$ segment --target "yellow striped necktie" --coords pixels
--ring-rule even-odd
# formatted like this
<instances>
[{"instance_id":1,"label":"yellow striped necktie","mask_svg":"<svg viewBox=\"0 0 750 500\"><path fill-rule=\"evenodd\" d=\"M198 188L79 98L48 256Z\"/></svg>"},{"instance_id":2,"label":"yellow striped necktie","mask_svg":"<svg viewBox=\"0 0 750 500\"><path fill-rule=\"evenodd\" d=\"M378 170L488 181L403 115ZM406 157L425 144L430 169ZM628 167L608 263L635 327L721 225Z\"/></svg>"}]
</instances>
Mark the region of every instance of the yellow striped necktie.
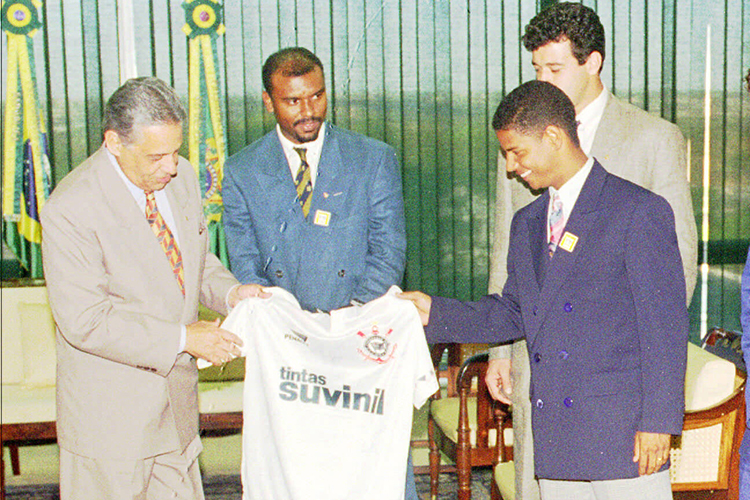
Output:
<instances>
[{"instance_id":1,"label":"yellow striped necktie","mask_svg":"<svg viewBox=\"0 0 750 500\"><path fill-rule=\"evenodd\" d=\"M300 157L301 163L294 180L296 187L297 196L301 206L304 217L307 217L310 210L311 202L312 198L311 194L313 189L312 185L310 168L306 158L306 148L294 148L294 149Z\"/></svg>"}]
</instances>

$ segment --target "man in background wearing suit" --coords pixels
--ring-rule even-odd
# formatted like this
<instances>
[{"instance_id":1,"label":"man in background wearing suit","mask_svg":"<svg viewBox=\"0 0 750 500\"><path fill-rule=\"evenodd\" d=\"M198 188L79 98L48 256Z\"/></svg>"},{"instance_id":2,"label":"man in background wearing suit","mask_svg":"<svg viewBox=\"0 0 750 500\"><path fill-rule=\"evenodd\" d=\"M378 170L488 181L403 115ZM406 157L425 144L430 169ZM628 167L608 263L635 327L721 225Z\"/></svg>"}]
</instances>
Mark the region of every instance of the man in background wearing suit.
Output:
<instances>
[{"instance_id":1,"label":"man in background wearing suit","mask_svg":"<svg viewBox=\"0 0 750 500\"><path fill-rule=\"evenodd\" d=\"M510 93L499 106L492 123L506 158L506 166L534 190L550 188L515 214L511 224L506 281L501 295L494 294L472 304L411 292L402 295L418 305L429 342L470 342L507 341L525 336L531 360L532 425L534 438L535 468L543 500L666 500L672 498L668 467L671 435L681 433L684 408L684 379L689 328L683 272L671 207L663 198L635 184L608 173L596 159L588 157L579 146L574 106L562 90L547 82L529 81Z\"/></svg>"},{"instance_id":2,"label":"man in background wearing suit","mask_svg":"<svg viewBox=\"0 0 750 500\"><path fill-rule=\"evenodd\" d=\"M154 77L127 80L111 97L105 106L104 145L60 182L42 211L44 268L50 303L57 327L57 429L60 452L60 490L62 499L203 499L203 492L197 458L200 451L196 357L221 365L239 353L240 338L210 322L198 321L198 302L223 314L243 298L260 291L240 284L207 249L207 235L197 178L191 165L179 155L185 111L173 89Z\"/></svg>"},{"instance_id":3,"label":"man in background wearing suit","mask_svg":"<svg viewBox=\"0 0 750 500\"><path fill-rule=\"evenodd\" d=\"M579 3L559 3L541 12L527 25L523 41L525 48L532 53L532 62L539 80L551 82L565 92L574 104L581 146L588 156L597 158L610 172L659 194L669 202L675 215L677 233L686 284L686 300L689 305L695 284L697 269L697 236L690 191L687 181L686 148L682 134L676 126L618 99L605 88L600 77L605 54L605 35L603 26L594 11ZM514 450L517 499L538 500L539 494L533 471L533 451L529 417L531 409L529 397L529 361L524 340L492 349L490 366L486 380L493 398L513 404ZM516 211L533 200L540 192L528 188L517 178L506 175L504 158L500 155L498 161L496 212L489 292L499 292L506 278L505 267L511 218Z\"/></svg>"},{"instance_id":4,"label":"man in background wearing suit","mask_svg":"<svg viewBox=\"0 0 750 500\"><path fill-rule=\"evenodd\" d=\"M223 191L225 211L223 217L231 268L241 282L264 286L279 286L292 293L304 309L328 311L346 306L353 301L367 302L384 294L390 286L400 284L405 266L406 239L401 175L395 150L384 143L337 127L326 121L327 96L321 60L307 49L295 47L280 50L269 57L263 67L263 101L267 111L274 114L277 124L275 129L229 158L226 164ZM412 467L408 467L407 498L416 498Z\"/></svg>"}]
</instances>

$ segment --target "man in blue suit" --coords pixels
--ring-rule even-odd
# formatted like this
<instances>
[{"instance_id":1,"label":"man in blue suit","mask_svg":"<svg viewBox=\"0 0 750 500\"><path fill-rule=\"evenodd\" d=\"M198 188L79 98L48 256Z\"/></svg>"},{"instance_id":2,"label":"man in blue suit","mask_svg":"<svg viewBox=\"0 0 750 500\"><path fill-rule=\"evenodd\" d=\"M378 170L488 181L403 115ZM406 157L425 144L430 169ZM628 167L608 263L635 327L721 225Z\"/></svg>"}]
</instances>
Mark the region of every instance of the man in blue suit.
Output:
<instances>
[{"instance_id":1,"label":"man in blue suit","mask_svg":"<svg viewBox=\"0 0 750 500\"><path fill-rule=\"evenodd\" d=\"M390 286L400 284L405 266L406 239L401 174L395 150L384 143L334 126L326 121L327 99L322 62L306 48L293 47L276 52L267 59L263 67L263 102L268 112L274 114L277 124L275 129L227 160L223 182L224 224L232 272L243 283L264 286L279 286L291 292L305 309L328 311L349 305L352 301L367 302L384 294ZM417 500L412 467L408 466L406 500Z\"/></svg>"},{"instance_id":2,"label":"man in blue suit","mask_svg":"<svg viewBox=\"0 0 750 500\"><path fill-rule=\"evenodd\" d=\"M263 99L266 109L275 115L278 127L227 160L223 189L225 230L232 272L241 282L266 286L279 286L291 292L305 309L328 311L349 305L352 300L365 302L384 294L390 286L399 284L404 271L406 240L401 175L395 151L384 143L334 126L325 121L327 102L322 64L316 56L305 48L286 48L270 56L263 66Z\"/></svg>"},{"instance_id":3,"label":"man in blue suit","mask_svg":"<svg viewBox=\"0 0 750 500\"><path fill-rule=\"evenodd\" d=\"M508 277L502 292L470 304L411 291L403 295L419 307L430 342L500 342L525 337L531 361L532 428L534 437L535 467L543 500L591 499L626 500L671 500L669 469L670 435L682 433L684 379L689 326L685 300L685 284L672 210L662 197L605 171L596 159L587 157L579 145L573 104L561 90L548 82L534 81L525 83L505 97L494 116L493 125L506 158L507 169L518 174L532 189L549 188L543 195L517 212L512 221L507 265Z\"/></svg>"}]
</instances>

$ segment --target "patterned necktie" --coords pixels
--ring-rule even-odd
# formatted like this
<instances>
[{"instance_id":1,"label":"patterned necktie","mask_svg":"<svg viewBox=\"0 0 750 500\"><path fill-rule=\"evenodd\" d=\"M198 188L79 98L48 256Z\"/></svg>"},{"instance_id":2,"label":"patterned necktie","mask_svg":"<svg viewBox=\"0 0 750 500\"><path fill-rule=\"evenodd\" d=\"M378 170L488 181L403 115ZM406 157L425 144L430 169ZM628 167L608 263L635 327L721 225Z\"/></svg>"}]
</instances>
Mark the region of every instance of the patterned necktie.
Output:
<instances>
[{"instance_id":1,"label":"patterned necktie","mask_svg":"<svg viewBox=\"0 0 750 500\"><path fill-rule=\"evenodd\" d=\"M311 203L312 185L310 168L306 158L306 148L294 148L300 157L301 163L294 180L296 187L297 194L303 213L306 218L310 210Z\"/></svg>"},{"instance_id":2,"label":"patterned necktie","mask_svg":"<svg viewBox=\"0 0 750 500\"><path fill-rule=\"evenodd\" d=\"M549 256L552 257L561 239L565 225L562 201L557 191L555 191L552 196L551 203L551 209L548 220L549 228Z\"/></svg>"},{"instance_id":3,"label":"patterned necktie","mask_svg":"<svg viewBox=\"0 0 750 500\"><path fill-rule=\"evenodd\" d=\"M175 239L158 210L153 192L146 192L146 217L161 247L170 263L183 295L185 295L184 280L184 274L181 253Z\"/></svg>"}]
</instances>

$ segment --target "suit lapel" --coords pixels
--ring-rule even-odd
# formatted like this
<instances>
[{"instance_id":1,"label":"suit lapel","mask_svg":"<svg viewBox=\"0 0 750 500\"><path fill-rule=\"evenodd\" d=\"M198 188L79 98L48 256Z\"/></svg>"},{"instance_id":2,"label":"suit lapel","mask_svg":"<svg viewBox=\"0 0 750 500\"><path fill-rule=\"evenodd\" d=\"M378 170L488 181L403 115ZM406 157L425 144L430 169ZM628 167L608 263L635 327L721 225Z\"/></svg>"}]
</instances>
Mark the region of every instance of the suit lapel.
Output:
<instances>
[{"instance_id":1,"label":"suit lapel","mask_svg":"<svg viewBox=\"0 0 750 500\"><path fill-rule=\"evenodd\" d=\"M115 214L116 219L123 222L124 227L137 233L144 233L138 234L141 238L146 234L143 228L150 229L145 218L145 214L141 211L127 187L115 169L120 167L112 165L107 154L104 145L92 158L97 164L97 171L102 193L106 193L103 197L110 210Z\"/></svg>"},{"instance_id":2,"label":"suit lapel","mask_svg":"<svg viewBox=\"0 0 750 500\"><path fill-rule=\"evenodd\" d=\"M186 168L165 187L166 192L179 237L179 246L183 263L185 294L185 303L193 303L193 296L199 289L199 278L198 271L200 267L199 258L199 236L198 231L205 231L206 227L201 213L197 215L201 220L190 220L196 216L190 209L189 204L192 198L187 188L188 180L181 176L194 174L194 169Z\"/></svg>"},{"instance_id":3,"label":"suit lapel","mask_svg":"<svg viewBox=\"0 0 750 500\"><path fill-rule=\"evenodd\" d=\"M537 310L540 298L540 291L545 279L547 263L546 242L546 213L549 200L549 196L546 191L525 209L525 223L518 229L527 233L519 235L519 241L527 240L527 245L518 245L513 249L509 249L509 260L514 254L515 280L519 295L529 307L523 307L525 311ZM539 318L537 314L525 316L526 323L524 327L528 341L532 343L532 337L538 329Z\"/></svg>"},{"instance_id":4,"label":"suit lapel","mask_svg":"<svg viewBox=\"0 0 750 500\"><path fill-rule=\"evenodd\" d=\"M343 162L341 155L341 150L336 135L335 130L330 124L326 124L326 132L318 168L316 182L312 197L313 196L310 213L314 214L315 210L323 205L327 208L331 205L331 197L336 196L340 196L345 190L346 186L340 179L346 167Z\"/></svg>"},{"instance_id":5,"label":"suit lapel","mask_svg":"<svg viewBox=\"0 0 750 500\"><path fill-rule=\"evenodd\" d=\"M143 273L155 287L163 284L177 292L171 295L182 300L182 295L173 274L172 269L142 211L141 210L127 187L111 163L103 146L96 154L98 176L105 203L119 224L116 231L122 235L121 242L132 254L141 256L140 268L130 271ZM172 205L172 198L169 199L176 221L182 208L178 205ZM182 307L181 301L177 306Z\"/></svg>"},{"instance_id":6,"label":"suit lapel","mask_svg":"<svg viewBox=\"0 0 750 500\"><path fill-rule=\"evenodd\" d=\"M594 236L591 231L597 226L596 221L599 216L599 198L607 173L596 160L591 171L581 190L572 212L567 220L564 232L579 238L571 252L558 246L552 259L547 259L549 262L539 298L539 320L533 332L526 332L534 337L539 326L556 302L555 297L559 292L560 288L574 270L577 259L587 244L589 238ZM546 237L542 239L546 241Z\"/></svg>"},{"instance_id":7,"label":"suit lapel","mask_svg":"<svg viewBox=\"0 0 750 500\"><path fill-rule=\"evenodd\" d=\"M286 156L275 129L266 136L267 142L266 146L267 156L267 161L258 163L258 172L256 177L266 197L276 203L295 198L297 194Z\"/></svg>"},{"instance_id":8,"label":"suit lapel","mask_svg":"<svg viewBox=\"0 0 750 500\"><path fill-rule=\"evenodd\" d=\"M527 220L529 235L529 247L530 253L529 257L533 265L537 284L539 288L543 285L548 266L547 249L546 213L549 202L549 195L547 190L540 196L541 203L538 203L537 209Z\"/></svg>"},{"instance_id":9,"label":"suit lapel","mask_svg":"<svg viewBox=\"0 0 750 500\"><path fill-rule=\"evenodd\" d=\"M624 115L620 102L610 92L603 114L596 132L589 156L594 158L601 159L604 165L608 165L608 161L611 156L616 156L614 153L624 146L623 140L633 134L624 129L629 125L621 119Z\"/></svg>"}]
</instances>

